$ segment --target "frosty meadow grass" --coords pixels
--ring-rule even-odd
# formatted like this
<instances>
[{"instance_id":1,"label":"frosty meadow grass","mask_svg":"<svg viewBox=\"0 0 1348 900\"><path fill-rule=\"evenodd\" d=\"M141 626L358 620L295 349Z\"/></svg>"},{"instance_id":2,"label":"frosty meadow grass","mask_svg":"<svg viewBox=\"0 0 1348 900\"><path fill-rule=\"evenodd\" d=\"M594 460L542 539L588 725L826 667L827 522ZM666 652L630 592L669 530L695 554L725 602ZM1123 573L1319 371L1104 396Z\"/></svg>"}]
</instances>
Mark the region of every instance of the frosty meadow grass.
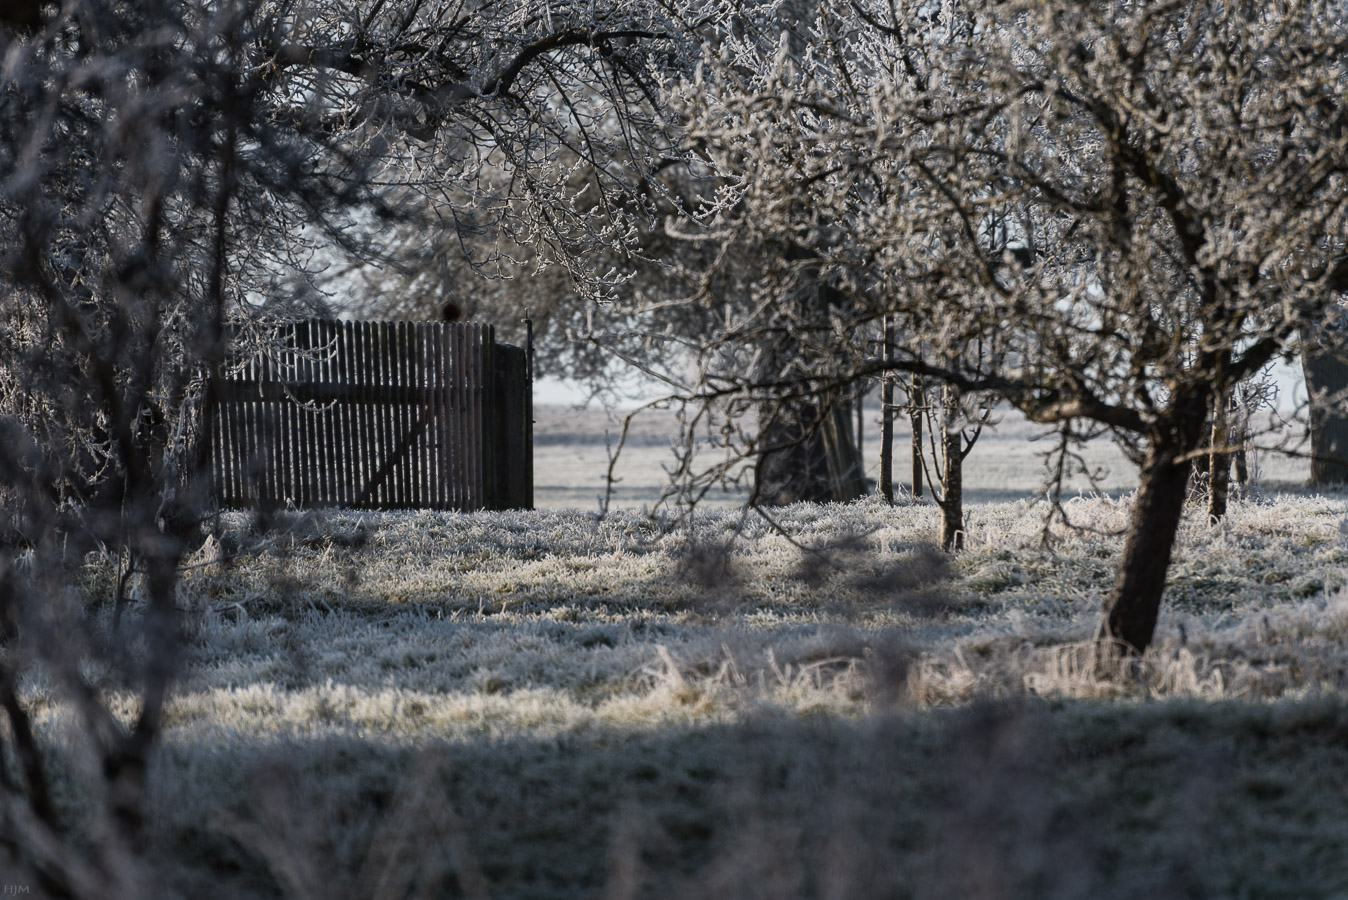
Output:
<instances>
[{"instance_id":1,"label":"frosty meadow grass","mask_svg":"<svg viewBox=\"0 0 1348 900\"><path fill-rule=\"evenodd\" d=\"M1186 519L1157 645L1135 672L1100 678L1089 655L1101 597L1109 586L1128 499L1078 498L1044 545L1042 503L972 506L966 553L948 557L929 546L938 511L928 506L796 505L774 515L713 511L675 527L636 512L342 513L279 516L264 532L246 515L232 515L193 560L177 594L187 653L151 775L151 872L168 896L464 896L481 897L684 896L1174 896L1180 886L1202 895L1329 896L1348 887L1334 858L1348 843L1348 709L1343 702L1348 659L1348 540L1343 499L1285 496L1240 500L1220 528ZM61 803L77 812L90 777L77 746L61 746L73 708L35 675L23 691L63 764ZM114 575L93 557L83 573L89 603L102 604ZM114 699L123 689L103 672L86 677ZM131 691L119 714L134 715Z\"/></svg>"}]
</instances>

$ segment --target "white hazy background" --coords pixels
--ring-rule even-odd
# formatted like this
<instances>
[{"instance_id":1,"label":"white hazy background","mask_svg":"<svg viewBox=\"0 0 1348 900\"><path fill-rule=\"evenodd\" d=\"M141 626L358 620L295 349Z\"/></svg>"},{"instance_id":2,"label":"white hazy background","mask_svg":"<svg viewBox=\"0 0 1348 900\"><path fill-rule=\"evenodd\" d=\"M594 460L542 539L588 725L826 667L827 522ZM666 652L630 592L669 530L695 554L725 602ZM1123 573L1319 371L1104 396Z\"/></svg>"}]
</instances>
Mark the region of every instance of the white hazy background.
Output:
<instances>
[{"instance_id":1,"label":"white hazy background","mask_svg":"<svg viewBox=\"0 0 1348 900\"><path fill-rule=\"evenodd\" d=\"M589 396L581 385L556 379L541 379L535 386L535 505L539 508L597 510L603 501L611 453L616 447L628 408L607 410L597 403L584 405ZM1043 454L1054 447L1052 440L1035 439L1046 431L1007 411L984 433L965 463L965 501L971 504L1017 500L1041 494L1045 478ZM672 461L671 444L678 427L672 414L650 409L637 417L615 467L610 507L635 509L655 505L668 483L665 469ZM1306 459L1266 450L1253 453L1253 478L1258 486L1271 491L1294 489L1306 482L1310 469ZM1108 439L1093 441L1084 454L1088 466L1105 476L1095 485L1113 496L1136 488L1136 469ZM1273 373L1279 386L1279 414L1289 416L1306 398L1299 362L1278 364ZM873 395L866 405L864 447L868 478L877 478L880 407ZM910 479L909 434L905 417L896 418L894 478L907 490ZM742 492L708 496L707 506L734 506L744 502ZM1078 476L1067 483L1072 493L1089 494L1093 489L1089 480ZM1293 436L1294 426L1260 440L1267 447ZM631 406L660 394L653 388L648 395L633 395Z\"/></svg>"}]
</instances>

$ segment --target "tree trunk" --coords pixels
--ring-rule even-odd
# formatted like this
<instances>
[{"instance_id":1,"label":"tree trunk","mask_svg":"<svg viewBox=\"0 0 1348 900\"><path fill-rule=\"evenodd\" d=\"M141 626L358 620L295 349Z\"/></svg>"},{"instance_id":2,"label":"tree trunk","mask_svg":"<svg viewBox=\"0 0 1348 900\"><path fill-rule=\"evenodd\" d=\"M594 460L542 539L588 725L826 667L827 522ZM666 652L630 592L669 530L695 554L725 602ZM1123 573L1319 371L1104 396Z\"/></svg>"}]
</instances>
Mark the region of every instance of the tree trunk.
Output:
<instances>
[{"instance_id":1,"label":"tree trunk","mask_svg":"<svg viewBox=\"0 0 1348 900\"><path fill-rule=\"evenodd\" d=\"M1250 419L1248 410L1243 403L1233 403L1233 420L1230 430L1234 448L1232 455L1233 469L1233 479L1239 485L1248 485L1250 477L1247 449L1250 439Z\"/></svg>"},{"instance_id":2,"label":"tree trunk","mask_svg":"<svg viewBox=\"0 0 1348 900\"><path fill-rule=\"evenodd\" d=\"M963 504L962 481L963 440L961 429L955 428L947 421L943 430L941 444L943 463L941 475L941 496L939 504L941 511L941 528L940 541L942 549L948 551L958 551L964 548ZM946 413L947 419L951 410L947 407Z\"/></svg>"},{"instance_id":3,"label":"tree trunk","mask_svg":"<svg viewBox=\"0 0 1348 900\"><path fill-rule=\"evenodd\" d=\"M850 405L835 393L823 399L825 409L821 427L830 482L831 499L838 502L849 502L860 498L865 493L864 464L851 427Z\"/></svg>"},{"instance_id":4,"label":"tree trunk","mask_svg":"<svg viewBox=\"0 0 1348 900\"><path fill-rule=\"evenodd\" d=\"M1131 512L1127 536L1114 587L1097 638L1112 650L1142 655L1152 641L1165 585L1166 575L1185 500L1191 467L1188 460L1177 462L1178 451L1149 449L1140 474L1140 484Z\"/></svg>"},{"instance_id":5,"label":"tree trunk","mask_svg":"<svg viewBox=\"0 0 1348 900\"><path fill-rule=\"evenodd\" d=\"M856 446L850 420L851 391L836 390L789 400L765 400L759 407L759 456L755 469L755 497L758 502L776 506L796 502L845 502L857 499L865 492L864 466ZM770 381L796 377L803 350L797 338L785 333L761 346L761 376ZM846 307L848 298L822 279L805 299L817 312ZM785 260L808 263L807 270L819 261L815 253L806 247L793 245L785 248Z\"/></svg>"},{"instance_id":6,"label":"tree trunk","mask_svg":"<svg viewBox=\"0 0 1348 900\"><path fill-rule=\"evenodd\" d=\"M1301 334L1303 371L1310 403L1311 470L1309 483L1314 486L1348 483L1348 412L1343 398L1348 390L1348 363L1339 356L1340 347L1328 342L1328 334L1318 338L1303 327ZM1327 397L1333 401L1337 395L1338 401L1326 403L1321 399Z\"/></svg>"},{"instance_id":7,"label":"tree trunk","mask_svg":"<svg viewBox=\"0 0 1348 900\"><path fill-rule=\"evenodd\" d=\"M796 502L845 502L859 498L864 491L863 470L851 433L848 405L837 397L828 396L809 400L783 401L764 405L760 418L760 452L755 471L757 501L769 505L783 505Z\"/></svg>"},{"instance_id":8,"label":"tree trunk","mask_svg":"<svg viewBox=\"0 0 1348 900\"><path fill-rule=\"evenodd\" d=\"M915 501L920 500L924 487L923 446L922 447L925 389L917 375L912 375L909 392L911 437L911 468L912 496Z\"/></svg>"},{"instance_id":9,"label":"tree trunk","mask_svg":"<svg viewBox=\"0 0 1348 900\"><path fill-rule=\"evenodd\" d=\"M880 446L880 465L878 479L878 488L885 500L890 504L894 502L893 479L894 386L894 373L887 370L882 374L882 389L881 393L882 411ZM891 320L886 316L883 328L883 338L882 357L887 366L892 361L894 349L894 330Z\"/></svg>"},{"instance_id":10,"label":"tree trunk","mask_svg":"<svg viewBox=\"0 0 1348 900\"><path fill-rule=\"evenodd\" d=\"M1209 455L1209 471L1208 516L1211 523L1216 524L1226 515L1231 465L1231 455L1229 451L1231 435L1228 399L1224 397L1219 399L1215 406L1211 436L1211 451Z\"/></svg>"},{"instance_id":11,"label":"tree trunk","mask_svg":"<svg viewBox=\"0 0 1348 900\"><path fill-rule=\"evenodd\" d=\"M865 419L864 404L866 391L863 382L858 378L855 390L855 411L856 421L855 442L857 457L864 462L865 452L864 448L865 426Z\"/></svg>"}]
</instances>

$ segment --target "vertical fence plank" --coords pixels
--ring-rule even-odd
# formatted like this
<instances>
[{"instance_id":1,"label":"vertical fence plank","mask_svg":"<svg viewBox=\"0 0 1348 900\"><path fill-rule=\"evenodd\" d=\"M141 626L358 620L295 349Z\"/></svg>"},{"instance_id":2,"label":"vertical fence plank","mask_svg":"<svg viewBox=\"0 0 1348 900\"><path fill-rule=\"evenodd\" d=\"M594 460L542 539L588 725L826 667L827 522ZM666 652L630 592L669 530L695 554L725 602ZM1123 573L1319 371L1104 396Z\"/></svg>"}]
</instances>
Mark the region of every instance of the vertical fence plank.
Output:
<instances>
[{"instance_id":1,"label":"vertical fence plank","mask_svg":"<svg viewBox=\"0 0 1348 900\"><path fill-rule=\"evenodd\" d=\"M465 323L456 328L456 375L455 385L458 432L456 438L456 445L459 456L458 484L459 488L459 508L466 511L472 509L472 501L470 493L471 475L471 451L468 437L469 429L469 407L468 386L471 381L468 337L470 326Z\"/></svg>"},{"instance_id":2,"label":"vertical fence plank","mask_svg":"<svg viewBox=\"0 0 1348 900\"><path fill-rule=\"evenodd\" d=\"M332 404L320 399L318 403L323 424L323 435L321 453L323 459L325 491L323 506L340 505L338 475L341 464L339 452L335 410ZM331 322L319 320L321 348L320 387L333 383L334 349Z\"/></svg>"},{"instance_id":3,"label":"vertical fence plank","mask_svg":"<svg viewBox=\"0 0 1348 900\"><path fill-rule=\"evenodd\" d=\"M296 399L287 404L288 411L287 422L287 440L291 444L287 454L290 459L290 491L298 507L305 508L305 460L301 452L302 443L299 439L305 417L305 408ZM286 380L293 384L297 384L299 380L299 323L292 322L286 328Z\"/></svg>"},{"instance_id":4,"label":"vertical fence plank","mask_svg":"<svg viewBox=\"0 0 1348 900\"><path fill-rule=\"evenodd\" d=\"M345 508L356 504L356 481L360 473L360 449L356 445L356 424L353 418L357 407L349 393L356 381L356 373L350 357L350 322L337 322L337 347L341 362L339 366L341 384L337 385L340 398L337 402L337 407L341 412L342 452L345 456L345 463L342 467L341 503Z\"/></svg>"},{"instance_id":5,"label":"vertical fence plank","mask_svg":"<svg viewBox=\"0 0 1348 900\"><path fill-rule=\"evenodd\" d=\"M402 498L402 474L399 470L393 450L396 446L397 428L400 421L396 392L398 385L395 364L397 323L383 323L384 341L381 347L381 353L386 385L384 411L385 418L382 442L385 458L385 484L387 489L383 508L397 508Z\"/></svg>"},{"instance_id":6,"label":"vertical fence plank","mask_svg":"<svg viewBox=\"0 0 1348 900\"><path fill-rule=\"evenodd\" d=\"M256 504L257 494L255 484L256 459L255 448L256 429L254 417L254 400L256 395L254 361L251 355L246 361L241 373L246 383L244 389L244 400L241 404L242 408L242 423L241 434L244 492L247 504Z\"/></svg>"},{"instance_id":7,"label":"vertical fence plank","mask_svg":"<svg viewBox=\"0 0 1348 900\"><path fill-rule=\"evenodd\" d=\"M324 469L324 417L318 403L311 403L309 410L309 470L314 490L313 505L320 508L328 494ZM307 375L304 383L313 384L322 379L322 359L324 335L317 319L309 319L309 356L306 361Z\"/></svg>"},{"instance_id":8,"label":"vertical fence plank","mask_svg":"<svg viewBox=\"0 0 1348 900\"><path fill-rule=\"evenodd\" d=\"M480 502L479 485L480 454L478 453L479 431L480 424L478 400L476 389L480 363L480 356L478 344L478 329L476 324L466 325L467 348L465 372L466 425L464 436L467 466L467 498L468 508L477 508Z\"/></svg>"},{"instance_id":9,"label":"vertical fence plank","mask_svg":"<svg viewBox=\"0 0 1348 900\"><path fill-rule=\"evenodd\" d=\"M366 407L364 400L364 384L363 355L361 347L361 340L363 333L362 323L347 321L347 325L350 366L353 380L351 387L352 421L352 439L356 454L352 502L353 509L362 506L362 493L367 480L368 463L364 435L364 415Z\"/></svg>"},{"instance_id":10,"label":"vertical fence plank","mask_svg":"<svg viewBox=\"0 0 1348 900\"><path fill-rule=\"evenodd\" d=\"M420 397L421 379L416 365L419 359L420 329L419 323L406 323L407 340L404 369L411 392L412 401L409 405L410 421L409 430L404 438L408 446L408 455L413 472L414 494L413 506L420 508L425 506L426 494L425 472L422 455L423 444L420 433L424 412Z\"/></svg>"},{"instance_id":11,"label":"vertical fence plank","mask_svg":"<svg viewBox=\"0 0 1348 900\"><path fill-rule=\"evenodd\" d=\"M247 431L248 493L250 502L256 504L261 502L260 477L261 461L260 457L261 437L261 425L260 416L261 400L257 385L260 373L257 357L253 354L248 361L248 380Z\"/></svg>"},{"instance_id":12,"label":"vertical fence plank","mask_svg":"<svg viewBox=\"0 0 1348 900\"><path fill-rule=\"evenodd\" d=\"M373 412L372 395L373 387L369 348L371 329L368 323L360 322L355 324L357 355L357 369L360 381L357 390L359 433L362 455L362 468L360 480L361 491L357 498L361 505L368 505L369 498L367 490L374 473L373 443L371 430L371 417Z\"/></svg>"},{"instance_id":13,"label":"vertical fence plank","mask_svg":"<svg viewBox=\"0 0 1348 900\"><path fill-rule=\"evenodd\" d=\"M250 361L250 378L251 382L250 397L251 428L252 436L250 451L250 491L255 503L264 504L266 499L265 476L266 461L265 454L266 439L265 432L265 404L260 388L262 373L260 356L255 354Z\"/></svg>"},{"instance_id":14,"label":"vertical fence plank","mask_svg":"<svg viewBox=\"0 0 1348 900\"><path fill-rule=\"evenodd\" d=\"M366 458L365 485L362 490L365 507L377 508L373 480L379 464L378 445L376 432L378 384L376 378L377 368L375 364L378 334L376 323L360 323L362 363L362 381L361 390L363 413L362 420L363 424L362 437Z\"/></svg>"},{"instance_id":15,"label":"vertical fence plank","mask_svg":"<svg viewBox=\"0 0 1348 900\"><path fill-rule=\"evenodd\" d=\"M277 444L273 457L276 461L278 493L283 500L294 500L292 473L292 453L289 429L294 411L294 404L282 395L276 406L274 428ZM291 381L288 368L289 358L284 327L275 336L272 349L273 362L270 381L280 388Z\"/></svg>"},{"instance_id":16,"label":"vertical fence plank","mask_svg":"<svg viewBox=\"0 0 1348 900\"><path fill-rule=\"evenodd\" d=\"M352 406L356 414L352 416L353 428L353 440L356 444L356 487L352 494L352 507L361 507L361 497L369 480L369 443L365 437L365 413L369 405L365 402L365 361L364 346L365 328L363 322L349 322L349 336L351 368L356 381L352 386Z\"/></svg>"},{"instance_id":17,"label":"vertical fence plank","mask_svg":"<svg viewBox=\"0 0 1348 900\"><path fill-rule=\"evenodd\" d=\"M233 481L233 471L235 463L233 448L232 420L234 411L237 407L233 398L233 386L228 375L228 366L224 366L221 371L220 380L220 395L216 409L217 426L215 430L220 441L221 478L215 483L220 506L234 506L239 504Z\"/></svg>"},{"instance_id":18,"label":"vertical fence plank","mask_svg":"<svg viewBox=\"0 0 1348 900\"><path fill-rule=\"evenodd\" d=\"M477 478L475 504L476 508L486 508L490 484L488 474L488 457L489 393L484 386L489 373L491 331L490 326L477 325L477 338L475 342L477 350L477 366L475 371L473 388L477 407L477 431L475 444L477 459Z\"/></svg>"},{"instance_id":19,"label":"vertical fence plank","mask_svg":"<svg viewBox=\"0 0 1348 900\"><path fill-rule=\"evenodd\" d=\"M277 360L274 347L269 343L263 356L263 380L262 388L268 400L266 406L267 462L268 496L271 504L281 504L284 500L284 489L282 481L282 456L284 443L280 428L283 401L274 396L271 389L279 380Z\"/></svg>"},{"instance_id":20,"label":"vertical fence plank","mask_svg":"<svg viewBox=\"0 0 1348 900\"><path fill-rule=\"evenodd\" d=\"M352 418L353 406L347 393L354 381L351 365L347 323L338 321L334 326L334 335L337 345L338 367L338 384L334 385L334 396L339 398L334 402L340 415L339 424L344 461L341 471L341 506L351 507L356 498L353 486L357 472L357 450L353 436Z\"/></svg>"},{"instance_id":21,"label":"vertical fence plank","mask_svg":"<svg viewBox=\"0 0 1348 900\"><path fill-rule=\"evenodd\" d=\"M366 460L366 470L362 492L362 505L368 508L376 508L375 486L373 480L379 465L379 445L376 433L378 383L376 379L377 369L375 364L377 344L377 323L360 323L361 370L363 379L361 389L363 413L362 420L362 439L364 444Z\"/></svg>"},{"instance_id":22,"label":"vertical fence plank","mask_svg":"<svg viewBox=\"0 0 1348 900\"><path fill-rule=\"evenodd\" d=\"M483 364L477 376L477 393L483 405L483 429L480 434L483 457L483 492L477 501L480 508L489 509L496 500L497 492L496 475L497 469L496 460L500 447L496 442L497 423L496 418L496 392L492 390L492 381L496 374L496 330L490 325L483 325L483 332Z\"/></svg>"},{"instance_id":23,"label":"vertical fence plank","mask_svg":"<svg viewBox=\"0 0 1348 900\"><path fill-rule=\"evenodd\" d=\"M242 404L238 402L237 379L232 377L228 379L229 388L226 394L230 399L224 410L223 420L226 428L225 438L228 457L227 472L228 495L231 505L244 505L242 486L242 458L240 412Z\"/></svg>"},{"instance_id":24,"label":"vertical fence plank","mask_svg":"<svg viewBox=\"0 0 1348 900\"><path fill-rule=\"evenodd\" d=\"M448 509L458 509L458 497L455 473L457 462L457 437L455 421L456 416L454 386L456 378L455 337L456 323L445 323L442 330L442 348L444 356L444 366L442 396L443 410L442 432L445 445L445 455L443 477L445 481L446 504Z\"/></svg>"},{"instance_id":25,"label":"vertical fence plank","mask_svg":"<svg viewBox=\"0 0 1348 900\"><path fill-rule=\"evenodd\" d=\"M368 508L378 508L379 486L373 481L382 463L381 446L378 429L380 420L379 406L381 387L379 381L380 370L378 365L379 323L363 323L364 338L362 344L365 357L364 366L367 382L365 393L367 403L366 436L370 467L364 494Z\"/></svg>"},{"instance_id":26,"label":"vertical fence plank","mask_svg":"<svg viewBox=\"0 0 1348 900\"><path fill-rule=\"evenodd\" d=\"M330 344L328 338L326 323L321 320L314 320L314 369L312 387L314 391L313 405L317 435L315 443L315 462L319 478L319 485L316 501L318 506L329 506L333 501L333 469L331 437L331 415L317 390L328 378Z\"/></svg>"},{"instance_id":27,"label":"vertical fence plank","mask_svg":"<svg viewBox=\"0 0 1348 900\"><path fill-rule=\"evenodd\" d=\"M290 487L290 494L297 506L305 507L304 462L302 452L302 436L304 409L292 400L288 405L286 420L286 439L289 445L287 453ZM280 339L284 349L284 367L281 374L289 384L300 384L300 322L290 322L282 329Z\"/></svg>"},{"instance_id":28,"label":"vertical fence plank","mask_svg":"<svg viewBox=\"0 0 1348 900\"><path fill-rule=\"evenodd\" d=\"M312 450L313 458L312 463L316 474L315 506L325 506L329 501L330 494L329 477L329 466L327 457L328 441L327 431L328 419L320 402L312 402L313 439ZM312 337L311 362L311 385L318 385L324 380L326 365L325 355L326 351L323 322L315 320L311 323Z\"/></svg>"},{"instance_id":29,"label":"vertical fence plank","mask_svg":"<svg viewBox=\"0 0 1348 900\"><path fill-rule=\"evenodd\" d=\"M340 506L344 504L343 484L346 464L341 427L340 405L327 399L329 390L340 381L340 363L337 339L337 322L324 321L322 326L325 333L325 376L322 383L322 404L328 427L329 438L327 452L331 493L327 505Z\"/></svg>"},{"instance_id":30,"label":"vertical fence plank","mask_svg":"<svg viewBox=\"0 0 1348 900\"><path fill-rule=\"evenodd\" d=\"M265 431L266 407L261 388L263 374L261 356L255 354L250 361L251 434L250 465L251 493L256 503L266 503L266 436Z\"/></svg>"},{"instance_id":31,"label":"vertical fence plank","mask_svg":"<svg viewBox=\"0 0 1348 900\"><path fill-rule=\"evenodd\" d=\"M295 409L294 429L297 445L295 449L297 502L302 507L307 508L313 505L313 473L309 455L310 439L309 433L310 417L307 407L301 405ZM296 385L306 383L309 377L308 352L309 338L308 334L309 322L297 322L293 331L294 348L294 376Z\"/></svg>"},{"instance_id":32,"label":"vertical fence plank","mask_svg":"<svg viewBox=\"0 0 1348 900\"><path fill-rule=\"evenodd\" d=\"M480 450L482 419L481 396L478 390L481 372L481 327L474 322L468 326L469 358L467 392L469 409L467 439L470 464L468 492L471 509L482 507L482 460Z\"/></svg>"},{"instance_id":33,"label":"vertical fence plank","mask_svg":"<svg viewBox=\"0 0 1348 900\"><path fill-rule=\"evenodd\" d=\"M304 439L302 449L304 472L305 497L304 504L309 507L319 505L321 497L320 493L321 475L317 453L318 437L318 427L317 416L311 405L306 405L302 411ZM301 370L301 383L311 384L316 376L316 323L309 319L303 323L301 331L302 336L300 364Z\"/></svg>"},{"instance_id":34,"label":"vertical fence plank","mask_svg":"<svg viewBox=\"0 0 1348 900\"><path fill-rule=\"evenodd\" d=\"M381 449L383 478L380 507L386 509L394 508L397 502L398 477L391 454L391 450L396 420L394 397L395 378L392 364L394 333L393 323L383 322L380 326L379 360L380 374L380 437L379 444Z\"/></svg>"},{"instance_id":35,"label":"vertical fence plank","mask_svg":"<svg viewBox=\"0 0 1348 900\"><path fill-rule=\"evenodd\" d=\"M425 382L427 389L427 412L429 419L425 437L430 451L430 503L434 509L443 509L443 480L440 476L442 447L439 434L440 416L439 390L440 386L439 345L439 337L442 323L429 323L425 326L426 334L426 357Z\"/></svg>"},{"instance_id":36,"label":"vertical fence plank","mask_svg":"<svg viewBox=\"0 0 1348 900\"><path fill-rule=\"evenodd\" d=\"M430 410L426 406L427 395L426 386L426 322L418 322L407 326L412 334L412 351L410 363L412 382L417 390L417 425L411 431L415 436L412 442L417 460L417 479L422 488L416 501L419 508L431 507L430 484L430 448L426 428L430 426Z\"/></svg>"},{"instance_id":37,"label":"vertical fence plank","mask_svg":"<svg viewBox=\"0 0 1348 900\"><path fill-rule=\"evenodd\" d=\"M346 462L344 456L341 430L340 405L328 400L328 390L340 380L336 322L324 321L322 325L324 333L325 359L325 372L320 389L320 403L324 410L328 437L327 454L330 489L327 506L341 506L345 502L342 487Z\"/></svg>"},{"instance_id":38,"label":"vertical fence plank","mask_svg":"<svg viewBox=\"0 0 1348 900\"><path fill-rule=\"evenodd\" d=\"M409 380L415 392L416 401L412 408L414 422L410 437L409 453L415 474L416 492L416 507L428 506L427 473L425 454L425 442L423 438L426 410L422 393L424 386L423 370L419 364L422 357L422 342L424 334L424 323L408 323L409 341L407 365Z\"/></svg>"},{"instance_id":39,"label":"vertical fence plank","mask_svg":"<svg viewBox=\"0 0 1348 900\"><path fill-rule=\"evenodd\" d=\"M465 436L465 426L467 409L466 386L468 382L467 371L467 324L455 324L454 329L454 359L453 382L455 466L456 508L465 511L472 509L468 492L468 448Z\"/></svg>"},{"instance_id":40,"label":"vertical fence plank","mask_svg":"<svg viewBox=\"0 0 1348 900\"><path fill-rule=\"evenodd\" d=\"M449 437L449 418L453 405L453 397L449 391L449 368L450 364L449 331L454 326L447 322L441 322L435 334L435 350L439 367L435 379L435 394L439 402L439 418L437 434L439 441L439 498L445 509L454 509L454 483L453 476L454 446Z\"/></svg>"},{"instance_id":41,"label":"vertical fence plank","mask_svg":"<svg viewBox=\"0 0 1348 900\"><path fill-rule=\"evenodd\" d=\"M394 405L396 415L394 431L390 436L390 452L395 453L404 434L407 434L407 380L403 372L403 361L408 355L403 348L407 341L407 322L394 322L394 340L390 349L390 362L396 386L398 399ZM400 508L412 507L411 467L407 465L407 455L398 454L400 458L395 458L395 471L398 476L398 494L394 502Z\"/></svg>"},{"instance_id":42,"label":"vertical fence plank","mask_svg":"<svg viewBox=\"0 0 1348 900\"><path fill-rule=\"evenodd\" d=\"M423 508L430 505L430 484L427 454L428 446L426 429L429 424L426 402L424 356L425 323L409 323L409 330L412 339L408 365L410 379L417 393L417 402L414 408L415 420L412 445L418 484L417 506Z\"/></svg>"},{"instance_id":43,"label":"vertical fence plank","mask_svg":"<svg viewBox=\"0 0 1348 900\"><path fill-rule=\"evenodd\" d=\"M406 331L402 322L392 322L388 336L388 371L394 390L390 406L392 413L392 427L388 435L388 454L390 454L391 476L395 478L391 500L396 508L408 507L411 496L411 485L407 478L407 460L398 458L398 441L407 426L407 405L403 400L403 389L407 387L403 382L403 336Z\"/></svg>"},{"instance_id":44,"label":"vertical fence plank","mask_svg":"<svg viewBox=\"0 0 1348 900\"><path fill-rule=\"evenodd\" d=\"M524 338L524 368L519 380L523 383L524 451L523 492L520 496L520 507L527 509L534 509L534 324L526 319L527 324L526 338Z\"/></svg>"},{"instance_id":45,"label":"vertical fence plank","mask_svg":"<svg viewBox=\"0 0 1348 900\"><path fill-rule=\"evenodd\" d=\"M427 426L424 433L424 439L428 448L428 478L430 487L428 503L435 509L444 509L442 493L443 481L439 475L442 449L439 437L439 383L438 340L441 323L429 323L425 325L426 339L424 346L424 358L423 381L426 391L426 404Z\"/></svg>"},{"instance_id":46,"label":"vertical fence plank","mask_svg":"<svg viewBox=\"0 0 1348 900\"><path fill-rule=\"evenodd\" d=\"M218 503L222 506L233 506L235 501L229 471L232 464L230 450L229 419L233 405L227 375L227 367L221 367L214 424L212 429L214 442L212 449L219 475L212 483Z\"/></svg>"}]
</instances>

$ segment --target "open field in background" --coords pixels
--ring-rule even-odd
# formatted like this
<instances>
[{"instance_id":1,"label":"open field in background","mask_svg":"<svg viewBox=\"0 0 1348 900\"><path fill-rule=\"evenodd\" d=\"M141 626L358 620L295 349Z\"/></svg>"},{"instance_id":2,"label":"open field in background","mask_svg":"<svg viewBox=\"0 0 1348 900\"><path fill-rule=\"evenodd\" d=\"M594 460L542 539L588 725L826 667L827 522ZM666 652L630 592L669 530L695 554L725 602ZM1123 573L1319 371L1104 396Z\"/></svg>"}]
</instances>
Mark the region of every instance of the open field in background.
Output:
<instances>
[{"instance_id":1,"label":"open field in background","mask_svg":"<svg viewBox=\"0 0 1348 900\"><path fill-rule=\"evenodd\" d=\"M786 898L1337 897L1348 890L1348 542L1343 498L1240 499L1216 530L1193 514L1183 526L1156 649L1135 675L1102 682L1092 674L1086 647L1119 553L1118 538L1059 527L1042 547L1043 503L984 503L969 511L969 550L948 558L927 545L937 526L933 506L795 506L780 511L781 533L760 517L711 510L673 532L635 512L379 513L281 517L266 534L236 514L200 553L179 591L188 651L185 676L168 710L166 740L153 770L150 895L165 897ZM1105 532L1123 527L1128 503L1095 497L1069 503L1074 521ZM53 739L72 712L37 679L23 689ZM92 603L110 595L113 573L92 562L83 572ZM62 802L77 814L82 759L74 753ZM219 551L252 550L230 563L213 563ZM115 696L115 679L89 674Z\"/></svg>"},{"instance_id":2,"label":"open field in background","mask_svg":"<svg viewBox=\"0 0 1348 900\"><path fill-rule=\"evenodd\" d=\"M535 503L538 508L597 510L604 490L610 452L617 447L624 413L610 413L599 407L535 406ZM987 429L967 459L965 497L968 504L1033 498L1041 493L1045 479L1043 454L1055 445L1051 439L1034 439L1045 431L1011 411L998 415L999 423ZM668 482L663 467L672 465L671 441L679 429L673 413L647 410L635 419L614 474L619 479L610 502L613 508L639 508L656 504ZM1136 488L1136 468L1109 439L1094 440L1082 455L1092 470L1105 473L1099 485L1106 493L1117 494ZM1306 459L1270 451L1254 453L1255 476L1264 489L1274 491L1302 486L1310 474ZM895 479L907 490L910 486L910 436L905 419L896 420ZM879 409L867 407L865 445L868 478L877 478L879 445ZM1298 446L1299 430L1292 426L1276 428L1269 425L1258 441L1264 446ZM739 506L744 494L708 495L707 506ZM1092 484L1080 475L1067 480L1071 491L1089 492Z\"/></svg>"}]
</instances>

